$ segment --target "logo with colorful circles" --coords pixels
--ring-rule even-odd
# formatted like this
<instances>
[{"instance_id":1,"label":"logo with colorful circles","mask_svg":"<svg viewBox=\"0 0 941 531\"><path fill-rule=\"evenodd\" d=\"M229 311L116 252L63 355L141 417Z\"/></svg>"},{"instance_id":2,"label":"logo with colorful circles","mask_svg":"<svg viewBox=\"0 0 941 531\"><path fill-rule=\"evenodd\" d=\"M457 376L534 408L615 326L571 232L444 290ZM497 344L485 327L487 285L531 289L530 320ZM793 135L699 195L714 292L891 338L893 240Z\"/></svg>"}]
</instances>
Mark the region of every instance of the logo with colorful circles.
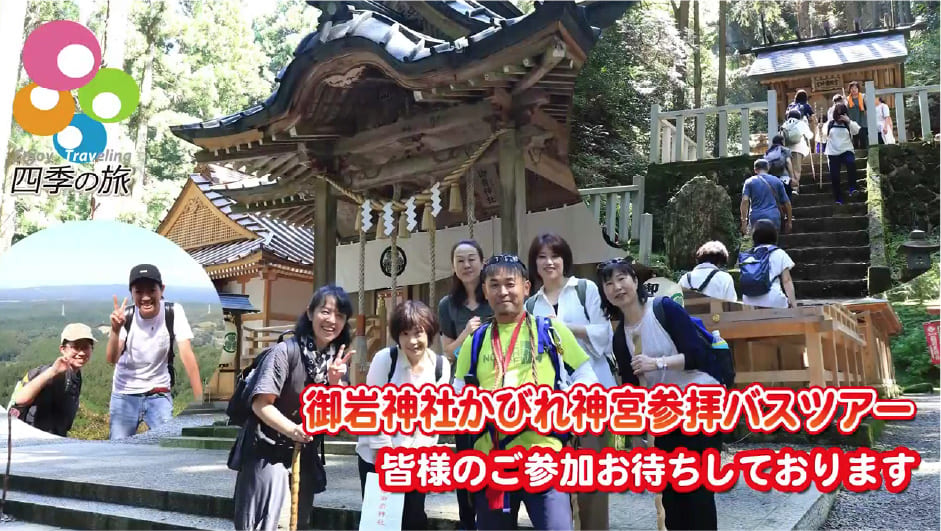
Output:
<instances>
[{"instance_id":1,"label":"logo with colorful circles","mask_svg":"<svg viewBox=\"0 0 941 531\"><path fill-rule=\"evenodd\" d=\"M31 82L16 93L14 100L13 115L17 124L24 130L36 136L53 136L53 144L58 154L70 162L92 162L106 149L107 134L103 123L119 122L130 116L138 107L140 95L138 85L130 75L116 68L101 68L101 48L94 34L83 25L73 21L59 20L42 24L28 36L25 42L22 55L23 64ZM78 101L82 112L77 112L71 90L78 89Z\"/></svg>"}]
</instances>

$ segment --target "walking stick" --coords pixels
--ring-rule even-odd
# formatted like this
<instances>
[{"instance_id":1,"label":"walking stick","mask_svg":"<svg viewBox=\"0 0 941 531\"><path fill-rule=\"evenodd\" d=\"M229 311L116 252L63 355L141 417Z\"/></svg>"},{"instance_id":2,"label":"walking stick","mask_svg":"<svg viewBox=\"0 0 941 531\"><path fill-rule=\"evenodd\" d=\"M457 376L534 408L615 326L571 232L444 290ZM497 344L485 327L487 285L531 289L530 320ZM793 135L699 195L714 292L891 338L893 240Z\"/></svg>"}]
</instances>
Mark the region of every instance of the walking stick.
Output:
<instances>
[{"instance_id":1,"label":"walking stick","mask_svg":"<svg viewBox=\"0 0 941 531\"><path fill-rule=\"evenodd\" d=\"M300 459L301 443L296 442L293 450L291 474L291 508L290 531L297 531L298 527L299 494L300 472Z\"/></svg>"}]
</instances>

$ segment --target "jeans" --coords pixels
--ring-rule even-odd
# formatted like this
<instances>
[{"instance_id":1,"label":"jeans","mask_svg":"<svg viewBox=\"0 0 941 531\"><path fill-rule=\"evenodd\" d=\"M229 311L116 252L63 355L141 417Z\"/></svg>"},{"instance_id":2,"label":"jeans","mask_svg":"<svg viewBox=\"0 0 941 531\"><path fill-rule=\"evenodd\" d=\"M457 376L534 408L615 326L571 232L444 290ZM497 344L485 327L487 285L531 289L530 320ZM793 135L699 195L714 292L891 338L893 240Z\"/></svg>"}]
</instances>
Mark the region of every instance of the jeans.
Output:
<instances>
[{"instance_id":1,"label":"jeans","mask_svg":"<svg viewBox=\"0 0 941 531\"><path fill-rule=\"evenodd\" d=\"M159 393L148 396L112 393L109 410L110 414L110 439L114 440L133 436L137 431L141 421L145 422L149 429L155 429L172 418L173 406L172 396L168 393Z\"/></svg>"},{"instance_id":2,"label":"jeans","mask_svg":"<svg viewBox=\"0 0 941 531\"><path fill-rule=\"evenodd\" d=\"M510 492L510 513L505 513L501 510L489 510L485 490L475 493L474 504L477 511L477 524L479 530L494 530L517 529L517 521L520 503L524 503L535 530L573 530L573 524L570 494L552 489L538 493L529 493L524 490Z\"/></svg>"},{"instance_id":3,"label":"jeans","mask_svg":"<svg viewBox=\"0 0 941 531\"><path fill-rule=\"evenodd\" d=\"M843 199L840 187L840 171L842 165L846 165L847 169L849 190L852 194L856 189L856 183L857 177L856 173L855 156L854 151L847 151L838 155L832 155L828 156L830 172L830 177L835 201L842 203Z\"/></svg>"}]
</instances>

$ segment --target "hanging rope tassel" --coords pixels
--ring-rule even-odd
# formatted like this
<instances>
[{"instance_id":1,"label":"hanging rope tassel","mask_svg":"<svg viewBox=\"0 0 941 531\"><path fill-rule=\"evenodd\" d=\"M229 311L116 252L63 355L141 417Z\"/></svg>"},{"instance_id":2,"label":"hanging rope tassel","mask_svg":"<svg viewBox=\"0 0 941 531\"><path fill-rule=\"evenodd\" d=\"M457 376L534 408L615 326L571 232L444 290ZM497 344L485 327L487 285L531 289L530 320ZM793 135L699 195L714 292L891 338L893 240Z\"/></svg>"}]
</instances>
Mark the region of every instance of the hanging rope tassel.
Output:
<instances>
[{"instance_id":1,"label":"hanging rope tassel","mask_svg":"<svg viewBox=\"0 0 941 531\"><path fill-rule=\"evenodd\" d=\"M430 307L434 315L437 315L437 307L438 301L436 295L436 228L434 224L432 224L429 229L430 259L430 271L429 294Z\"/></svg>"},{"instance_id":2,"label":"hanging rope tassel","mask_svg":"<svg viewBox=\"0 0 941 531\"><path fill-rule=\"evenodd\" d=\"M469 239L474 240L474 227L476 222L475 207L475 184L476 172L472 172L467 175L466 191L467 199L466 210Z\"/></svg>"},{"instance_id":3,"label":"hanging rope tassel","mask_svg":"<svg viewBox=\"0 0 941 531\"><path fill-rule=\"evenodd\" d=\"M366 235L361 226L359 228L359 267L358 290L358 303L359 315L357 316L356 331L356 351L353 365L355 368L354 373L359 384L359 372L366 372L367 348L366 331L365 268Z\"/></svg>"}]
</instances>

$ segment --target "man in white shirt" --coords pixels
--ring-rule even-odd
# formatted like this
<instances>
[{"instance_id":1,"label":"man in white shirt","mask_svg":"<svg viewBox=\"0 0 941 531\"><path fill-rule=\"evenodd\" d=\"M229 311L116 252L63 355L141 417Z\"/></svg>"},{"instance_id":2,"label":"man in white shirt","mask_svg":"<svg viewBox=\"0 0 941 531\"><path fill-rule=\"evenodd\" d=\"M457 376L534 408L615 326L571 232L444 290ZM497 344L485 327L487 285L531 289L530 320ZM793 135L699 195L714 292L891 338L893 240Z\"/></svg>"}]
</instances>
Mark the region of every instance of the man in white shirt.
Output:
<instances>
[{"instance_id":1,"label":"man in white shirt","mask_svg":"<svg viewBox=\"0 0 941 531\"><path fill-rule=\"evenodd\" d=\"M110 407L110 436L111 440L129 437L136 433L142 420L150 429L155 429L172 418L173 404L171 389L175 379L173 368L173 339L175 339L196 400L201 401L202 389L197 362L190 343L193 335L182 306L176 303L170 304L163 301L164 286L159 270L151 264L142 264L131 268L129 286L134 306L126 307L127 297L119 306L116 295L114 299L114 310L111 315L111 331L106 349L107 361L115 366Z\"/></svg>"},{"instance_id":2,"label":"man in white shirt","mask_svg":"<svg viewBox=\"0 0 941 531\"><path fill-rule=\"evenodd\" d=\"M733 302L737 301L737 297L732 276L719 268L727 265L729 256L726 247L720 241L711 241L701 245L696 254L697 266L691 271L682 276L679 283L682 288L696 291L708 297Z\"/></svg>"}]
</instances>

